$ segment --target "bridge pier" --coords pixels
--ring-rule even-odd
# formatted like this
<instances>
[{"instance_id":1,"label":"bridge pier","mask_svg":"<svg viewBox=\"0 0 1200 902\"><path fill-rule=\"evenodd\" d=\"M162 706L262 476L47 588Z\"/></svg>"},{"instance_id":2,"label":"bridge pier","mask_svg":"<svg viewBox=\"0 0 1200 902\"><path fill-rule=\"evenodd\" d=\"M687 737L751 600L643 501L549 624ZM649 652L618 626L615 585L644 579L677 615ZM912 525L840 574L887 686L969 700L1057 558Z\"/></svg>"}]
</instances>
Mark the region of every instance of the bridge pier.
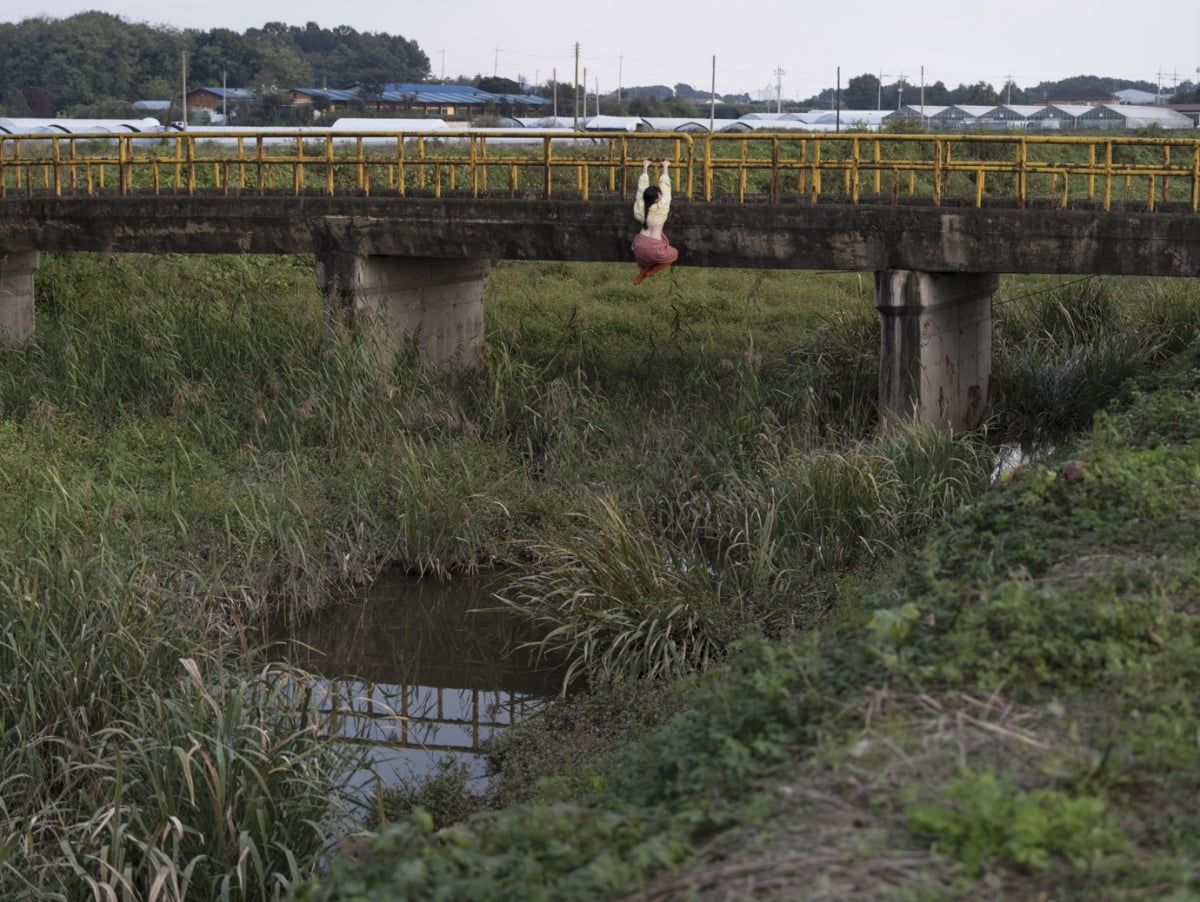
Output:
<instances>
[{"instance_id":1,"label":"bridge pier","mask_svg":"<svg viewBox=\"0 0 1200 902\"><path fill-rule=\"evenodd\" d=\"M23 342L32 337L35 323L34 289L34 276L39 266L39 251L23 251L0 254L0 339L15 342Z\"/></svg>"},{"instance_id":2,"label":"bridge pier","mask_svg":"<svg viewBox=\"0 0 1200 902\"><path fill-rule=\"evenodd\" d=\"M356 320L363 318L382 328L385 352L397 353L414 339L433 366L440 369L475 366L479 361L483 338L483 283L490 269L490 259L380 256L335 252L317 254L318 280L324 293L326 309L347 311Z\"/></svg>"},{"instance_id":3,"label":"bridge pier","mask_svg":"<svg viewBox=\"0 0 1200 902\"><path fill-rule=\"evenodd\" d=\"M980 426L990 409L992 318L991 298L999 283L995 273L936 273L894 269L875 272L875 305L881 316L880 409L885 417L900 418L965 432Z\"/></svg>"}]
</instances>

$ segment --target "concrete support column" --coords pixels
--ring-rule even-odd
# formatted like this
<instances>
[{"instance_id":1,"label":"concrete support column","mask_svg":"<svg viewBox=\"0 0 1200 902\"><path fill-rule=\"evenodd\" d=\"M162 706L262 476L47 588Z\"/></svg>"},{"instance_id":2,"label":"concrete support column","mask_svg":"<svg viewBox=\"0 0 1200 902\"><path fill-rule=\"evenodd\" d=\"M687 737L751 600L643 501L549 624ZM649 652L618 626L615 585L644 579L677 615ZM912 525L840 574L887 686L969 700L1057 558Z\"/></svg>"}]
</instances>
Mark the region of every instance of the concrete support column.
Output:
<instances>
[{"instance_id":1,"label":"concrete support column","mask_svg":"<svg viewBox=\"0 0 1200 902\"><path fill-rule=\"evenodd\" d=\"M475 366L479 361L483 338L483 284L491 265L489 260L371 256L336 252L318 254L318 280L325 293L327 310L349 311L357 322L365 320L384 330L384 347L396 354L415 338L432 365L440 369Z\"/></svg>"},{"instance_id":2,"label":"concrete support column","mask_svg":"<svg viewBox=\"0 0 1200 902\"><path fill-rule=\"evenodd\" d=\"M39 251L34 251L0 253L0 338L7 341L22 342L32 337L35 325L34 276L39 266Z\"/></svg>"},{"instance_id":3,"label":"concrete support column","mask_svg":"<svg viewBox=\"0 0 1200 902\"><path fill-rule=\"evenodd\" d=\"M982 423L990 408L992 320L992 296L999 283L995 273L934 273L905 270L886 270L875 273L875 305L881 316L880 408L884 416L897 417L960 431L975 429Z\"/></svg>"}]
</instances>

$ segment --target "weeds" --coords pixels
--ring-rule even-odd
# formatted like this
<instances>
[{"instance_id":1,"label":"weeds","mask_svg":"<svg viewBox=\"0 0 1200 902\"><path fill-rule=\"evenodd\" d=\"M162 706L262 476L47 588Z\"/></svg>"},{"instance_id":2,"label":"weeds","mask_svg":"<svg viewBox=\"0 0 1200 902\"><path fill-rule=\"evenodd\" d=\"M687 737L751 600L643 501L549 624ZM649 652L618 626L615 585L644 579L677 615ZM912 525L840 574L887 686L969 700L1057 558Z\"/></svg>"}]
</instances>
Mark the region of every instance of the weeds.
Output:
<instances>
[{"instance_id":1,"label":"weeds","mask_svg":"<svg viewBox=\"0 0 1200 902\"><path fill-rule=\"evenodd\" d=\"M307 261L236 257L205 261L45 255L38 280L39 329L31 344L0 348L0 719L0 882L15 896L273 897L303 892L329 851L327 813L344 764L325 741L299 672L249 664L259 630L308 613L387 564L436 578L517 561L506 600L545 630L544 651L569 655L571 680L643 691L647 678L686 677L701 684L707 713L686 711L619 764L561 754L574 770L565 783L522 774L522 808L474 816L440 832L420 810L393 821L371 847L370 875L422 892L432 886L470 886L483 899L545 885L547 897L608 898L641 887L655 869L675 865L723 825L762 821L774 808L757 790L797 753L844 729L867 684L966 681L1033 697L1046 682L1076 688L1119 676L1130 684L1117 698L1171 763L1195 762L1178 724L1188 709L1179 690L1155 701L1150 673L1174 673L1185 687L1197 568L1186 554L1153 561L1149 536L1180 537L1196 524L1178 512L1196 461L1165 446L1189 436L1191 384L1151 401L1149 387L1122 392L1122 413L1100 418L1074 469L1021 471L947 528L923 563L861 611L833 578L875 568L983 491L992 463L982 441L915 430L873 434L873 313L855 277L682 271L657 294L615 288L611 266L499 266L489 283L487 364L478 372L440 378L406 355L382 372L369 336L322 315ZM1133 301L1108 284L1001 308L1003 433L1042 437L1062 422L1084 423L1124 378L1184 346L1196 320L1188 291L1145 282ZM1108 797L1105 780L1132 780L1116 756L1076 791L1037 799L1067 812L1071 798ZM1124 548L1085 576L1062 565L1085 542L1119 538ZM630 713L624 729L648 732L684 705L675 694L651 712ZM746 634L787 635L801 627L806 639L775 648ZM877 608L873 631L853 632ZM583 795L613 809L565 801ZM338 875L364 863L336 860ZM712 673L727 660L728 684Z\"/></svg>"},{"instance_id":2,"label":"weeds","mask_svg":"<svg viewBox=\"0 0 1200 902\"><path fill-rule=\"evenodd\" d=\"M1093 278L1061 284L998 305L993 382L993 393L998 414L995 435L1031 446L1049 444L1088 425L1093 414L1115 397L1122 383L1182 348L1200 332L1200 314L1188 288L1164 279L1144 282L1137 301L1122 301L1111 281Z\"/></svg>"},{"instance_id":3,"label":"weeds","mask_svg":"<svg viewBox=\"0 0 1200 902\"><path fill-rule=\"evenodd\" d=\"M1128 844L1117 827L1105 821L1106 805L1102 798L1086 795L1072 797L1056 789L1021 790L990 773L966 774L943 787L945 801L914 804L908 811L909 829L932 837L934 850L949 852L961 861L965 876L976 877L985 866L1002 864L1033 872L1046 871L1059 858L1081 875L1091 869L1100 855L1128 850Z\"/></svg>"}]
</instances>

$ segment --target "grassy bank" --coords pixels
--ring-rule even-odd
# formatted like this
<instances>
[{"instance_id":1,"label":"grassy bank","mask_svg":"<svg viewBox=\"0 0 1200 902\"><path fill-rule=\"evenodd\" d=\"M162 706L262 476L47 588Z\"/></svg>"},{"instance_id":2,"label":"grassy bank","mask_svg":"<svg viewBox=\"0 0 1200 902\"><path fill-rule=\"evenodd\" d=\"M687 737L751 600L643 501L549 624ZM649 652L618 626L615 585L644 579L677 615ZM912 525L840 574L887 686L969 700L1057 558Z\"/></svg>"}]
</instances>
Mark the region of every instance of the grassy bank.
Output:
<instances>
[{"instance_id":1,"label":"grassy bank","mask_svg":"<svg viewBox=\"0 0 1200 902\"><path fill-rule=\"evenodd\" d=\"M323 320L308 260L44 256L38 278L38 333L29 345L0 351L0 595L3 728L0 737L0 888L13 897L275 898L309 878L331 847L340 760L298 673L266 661L257 639L271 624L302 616L390 565L438 578L503 565L514 573L506 602L547 629L548 645L570 655L579 682L658 700L624 714L602 692L580 695L580 725L607 716L606 743L686 702L671 682L731 657L772 697L765 712L730 697L747 746L712 735L728 760L685 768L649 795L613 776L673 767L674 747L646 745L606 777L575 744L562 743L561 780L553 763L510 751L504 802L533 802L554 787L560 807L526 837L536 846L563 820L582 819L580 850L614 831L640 868L617 878L593 867L600 899L694 853L699 838L734 822L722 803L690 810L670 783L756 778L759 757L787 761L792 741L774 719L797 704L790 680L753 657L799 658L789 638L846 617L858 592L836 577L877 572L914 538L987 487L992 451L975 437L947 437L919 430L876 433L874 413L878 336L868 280L846 275L679 270L634 290L624 266L501 265L488 282L485 366L451 380L433 377L414 356L380 373L369 338ZM1035 340L1047 351L1006 384L999 431L1057 441L1059 419L1018 426L1022 399L1054 380L1079 387L1059 403L1083 423L1129 373L1153 367L1195 331L1195 302L1169 282L1006 281L997 304L1000 362ZM1084 285L1115 326L1106 332L1075 313ZM440 855L446 841L414 821L402 842ZM686 808L695 830L661 830L661 813ZM592 774L616 804L579 794ZM498 826L486 829L515 856L524 847ZM1132 331L1143 340L1108 353L1096 349ZM480 863L464 833L463 868ZM487 815L503 825L516 809Z\"/></svg>"},{"instance_id":2,"label":"grassy bank","mask_svg":"<svg viewBox=\"0 0 1200 902\"><path fill-rule=\"evenodd\" d=\"M1200 676L1200 560L1195 542L1200 483L1200 343L1195 343L1167 370L1128 384L1095 423L1048 458L1011 472L874 573L839 581L838 604L821 625L772 641L749 637L704 678L668 684L636 683L620 693L580 697L510 735L494 750L502 770L501 807L438 826L448 791L415 799L425 807L382 828L361 860L337 862L334 872L299 898L639 899L1033 899L1195 898L1200 892L1200 830L1193 804L1200 756L1194 686Z\"/></svg>"}]
</instances>

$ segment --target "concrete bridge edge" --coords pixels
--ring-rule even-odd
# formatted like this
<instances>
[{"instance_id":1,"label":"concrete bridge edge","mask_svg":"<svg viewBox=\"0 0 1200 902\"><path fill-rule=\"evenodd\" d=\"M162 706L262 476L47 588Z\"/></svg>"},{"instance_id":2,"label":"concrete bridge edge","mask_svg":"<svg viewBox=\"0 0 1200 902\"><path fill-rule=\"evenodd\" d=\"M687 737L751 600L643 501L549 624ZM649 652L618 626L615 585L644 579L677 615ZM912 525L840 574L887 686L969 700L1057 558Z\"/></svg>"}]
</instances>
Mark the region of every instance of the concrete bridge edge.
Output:
<instances>
[{"instance_id":1,"label":"concrete bridge edge","mask_svg":"<svg viewBox=\"0 0 1200 902\"><path fill-rule=\"evenodd\" d=\"M365 255L335 251L317 252L317 280L323 292L327 322L333 316L345 317L373 340L378 341L382 364L388 365L414 341L430 364L440 370L475 367L480 362L483 344L483 312L484 284L491 267L491 260Z\"/></svg>"}]
</instances>

